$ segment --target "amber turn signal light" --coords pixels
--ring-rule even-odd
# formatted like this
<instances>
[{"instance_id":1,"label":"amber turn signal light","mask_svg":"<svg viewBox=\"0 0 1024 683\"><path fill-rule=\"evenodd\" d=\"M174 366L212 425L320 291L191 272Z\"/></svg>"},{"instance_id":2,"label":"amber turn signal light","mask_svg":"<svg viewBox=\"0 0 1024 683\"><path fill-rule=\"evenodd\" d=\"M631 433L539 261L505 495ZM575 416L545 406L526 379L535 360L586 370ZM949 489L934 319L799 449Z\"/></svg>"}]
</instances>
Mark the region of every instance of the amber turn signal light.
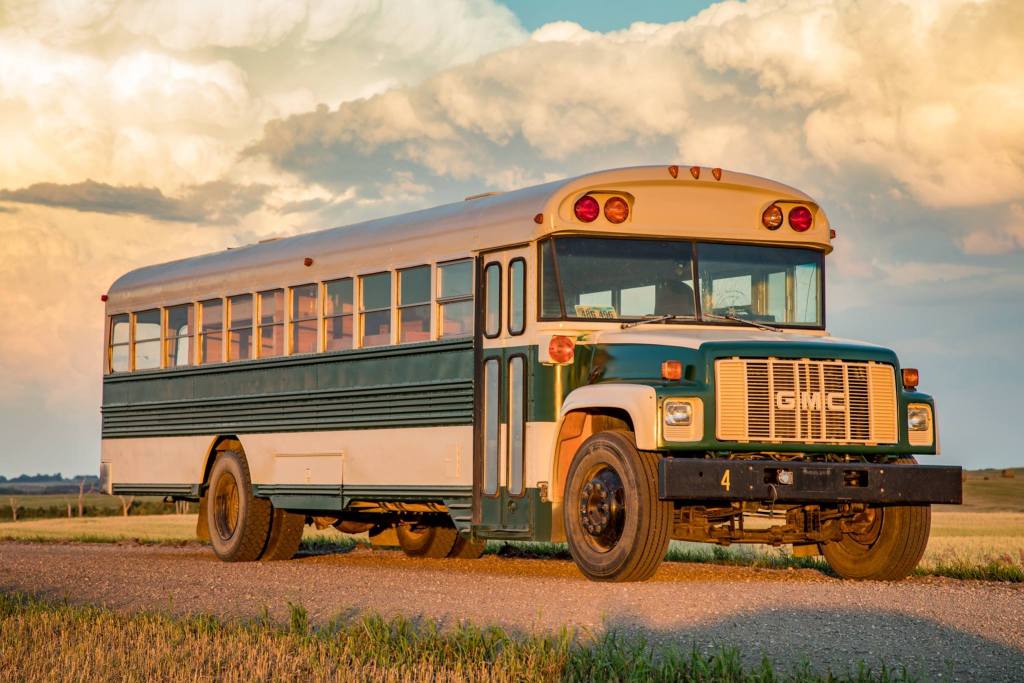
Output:
<instances>
[{"instance_id":1,"label":"amber turn signal light","mask_svg":"<svg viewBox=\"0 0 1024 683\"><path fill-rule=\"evenodd\" d=\"M908 390L914 390L918 387L920 379L920 374L918 369L912 368L904 368L902 371L902 380L904 388Z\"/></svg>"},{"instance_id":2,"label":"amber turn signal light","mask_svg":"<svg viewBox=\"0 0 1024 683\"><path fill-rule=\"evenodd\" d=\"M605 202L604 209L605 218L612 224L621 224L628 218L629 212L629 206L625 199L621 197L611 197Z\"/></svg>"},{"instance_id":3,"label":"amber turn signal light","mask_svg":"<svg viewBox=\"0 0 1024 683\"><path fill-rule=\"evenodd\" d=\"M551 338L548 348L548 355L555 363L568 363L573 360L575 343L573 339L567 336L561 335L556 335Z\"/></svg>"},{"instance_id":4,"label":"amber turn signal light","mask_svg":"<svg viewBox=\"0 0 1024 683\"><path fill-rule=\"evenodd\" d=\"M661 367L661 374L663 379L671 381L678 381L682 379L682 373L683 369L681 361L675 360L667 360L662 362Z\"/></svg>"},{"instance_id":5,"label":"amber turn signal light","mask_svg":"<svg viewBox=\"0 0 1024 683\"><path fill-rule=\"evenodd\" d=\"M762 213L762 223L764 227L770 230L776 230L782 225L784 218L783 211L778 205L772 204Z\"/></svg>"}]
</instances>

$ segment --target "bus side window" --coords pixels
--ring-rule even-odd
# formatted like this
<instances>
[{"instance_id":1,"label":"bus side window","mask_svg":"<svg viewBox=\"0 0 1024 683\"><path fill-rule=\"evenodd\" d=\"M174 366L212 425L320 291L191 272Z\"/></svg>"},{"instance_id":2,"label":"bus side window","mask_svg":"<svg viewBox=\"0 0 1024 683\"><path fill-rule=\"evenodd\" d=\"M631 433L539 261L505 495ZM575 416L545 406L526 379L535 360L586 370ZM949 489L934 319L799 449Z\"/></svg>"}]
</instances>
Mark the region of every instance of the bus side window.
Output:
<instances>
[{"instance_id":1,"label":"bus side window","mask_svg":"<svg viewBox=\"0 0 1024 683\"><path fill-rule=\"evenodd\" d=\"M259 292L259 358L282 356L284 352L284 294L282 289Z\"/></svg>"},{"instance_id":2,"label":"bus side window","mask_svg":"<svg viewBox=\"0 0 1024 683\"><path fill-rule=\"evenodd\" d=\"M191 355L193 327L193 307L191 303L167 308L165 326L166 354L165 367L179 367L191 365Z\"/></svg>"},{"instance_id":3,"label":"bus side window","mask_svg":"<svg viewBox=\"0 0 1024 683\"><path fill-rule=\"evenodd\" d=\"M324 347L326 351L332 351L353 348L354 325L354 314L353 281L350 277L325 283L324 316L325 342Z\"/></svg>"},{"instance_id":4,"label":"bus side window","mask_svg":"<svg viewBox=\"0 0 1024 683\"><path fill-rule=\"evenodd\" d=\"M508 490L510 495L515 496L523 495L524 491L525 431L525 384L526 380L524 355L515 355L510 358L508 364L508 430L509 467Z\"/></svg>"},{"instance_id":5,"label":"bus side window","mask_svg":"<svg viewBox=\"0 0 1024 683\"><path fill-rule=\"evenodd\" d=\"M484 336L490 338L498 337L501 330L501 265L496 262L491 262L485 267L484 276L485 321Z\"/></svg>"},{"instance_id":6,"label":"bus side window","mask_svg":"<svg viewBox=\"0 0 1024 683\"><path fill-rule=\"evenodd\" d=\"M109 361L110 373L131 371L130 358L130 315L126 313L110 316L110 338Z\"/></svg>"},{"instance_id":7,"label":"bus side window","mask_svg":"<svg viewBox=\"0 0 1024 683\"><path fill-rule=\"evenodd\" d=\"M291 354L312 353L317 352L317 332L318 328L317 311L317 284L308 284L291 288L291 312L290 325L291 331Z\"/></svg>"},{"instance_id":8,"label":"bus side window","mask_svg":"<svg viewBox=\"0 0 1024 683\"><path fill-rule=\"evenodd\" d=\"M161 368L161 309L153 309L135 313L134 344L135 370Z\"/></svg>"},{"instance_id":9,"label":"bus side window","mask_svg":"<svg viewBox=\"0 0 1024 683\"><path fill-rule=\"evenodd\" d=\"M253 333L253 298L251 294L246 294L229 297L229 328L228 361L252 359Z\"/></svg>"},{"instance_id":10,"label":"bus side window","mask_svg":"<svg viewBox=\"0 0 1024 683\"><path fill-rule=\"evenodd\" d=\"M199 341L200 359L200 364L216 363L223 361L223 342L224 306L222 298L200 302L200 337Z\"/></svg>"},{"instance_id":11,"label":"bus side window","mask_svg":"<svg viewBox=\"0 0 1024 683\"><path fill-rule=\"evenodd\" d=\"M471 260L462 260L438 265L438 292L437 301L439 312L439 337L444 338L472 335L474 320L473 293L473 264Z\"/></svg>"},{"instance_id":12,"label":"bus side window","mask_svg":"<svg viewBox=\"0 0 1024 683\"><path fill-rule=\"evenodd\" d=\"M431 330L431 308L430 303L431 281L431 267L428 265L399 270L399 343L426 341L430 340Z\"/></svg>"},{"instance_id":13,"label":"bus side window","mask_svg":"<svg viewBox=\"0 0 1024 683\"><path fill-rule=\"evenodd\" d=\"M360 277L361 291L361 319L362 347L368 347L386 345L391 344L391 272L384 272Z\"/></svg>"},{"instance_id":14,"label":"bus side window","mask_svg":"<svg viewBox=\"0 0 1024 683\"><path fill-rule=\"evenodd\" d=\"M509 308L508 333L512 336L522 335L525 328L525 260L521 258L515 258L510 262L508 271L509 287Z\"/></svg>"}]
</instances>

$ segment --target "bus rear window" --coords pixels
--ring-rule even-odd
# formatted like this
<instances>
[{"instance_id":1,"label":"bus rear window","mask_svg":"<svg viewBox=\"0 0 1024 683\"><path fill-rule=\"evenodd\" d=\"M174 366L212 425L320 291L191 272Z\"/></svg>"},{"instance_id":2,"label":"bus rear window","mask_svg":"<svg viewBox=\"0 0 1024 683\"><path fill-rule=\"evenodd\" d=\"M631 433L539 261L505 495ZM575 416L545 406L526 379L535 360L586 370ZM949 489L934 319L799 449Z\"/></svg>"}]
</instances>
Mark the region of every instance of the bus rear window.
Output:
<instances>
[{"instance_id":1,"label":"bus rear window","mask_svg":"<svg viewBox=\"0 0 1024 683\"><path fill-rule=\"evenodd\" d=\"M134 369L140 370L161 368L161 309L153 309L135 313L134 348Z\"/></svg>"},{"instance_id":2,"label":"bus rear window","mask_svg":"<svg viewBox=\"0 0 1024 683\"><path fill-rule=\"evenodd\" d=\"M110 335L109 366L111 372L127 372L131 370L130 361L130 314L119 314L110 317Z\"/></svg>"},{"instance_id":3,"label":"bus rear window","mask_svg":"<svg viewBox=\"0 0 1024 683\"><path fill-rule=\"evenodd\" d=\"M284 293L282 289L277 289L259 293L259 357L271 357L283 355L284 351Z\"/></svg>"}]
</instances>

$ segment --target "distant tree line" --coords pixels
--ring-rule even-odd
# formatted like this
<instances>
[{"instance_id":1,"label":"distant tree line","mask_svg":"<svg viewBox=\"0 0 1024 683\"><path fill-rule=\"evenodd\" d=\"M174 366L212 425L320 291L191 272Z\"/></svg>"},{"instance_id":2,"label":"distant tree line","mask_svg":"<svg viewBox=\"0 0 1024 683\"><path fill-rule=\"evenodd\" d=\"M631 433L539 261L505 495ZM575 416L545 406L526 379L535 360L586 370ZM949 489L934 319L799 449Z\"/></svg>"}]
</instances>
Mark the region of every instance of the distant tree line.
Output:
<instances>
[{"instance_id":1,"label":"distant tree line","mask_svg":"<svg viewBox=\"0 0 1024 683\"><path fill-rule=\"evenodd\" d=\"M23 474L16 477L10 478L0 475L0 483L27 483L78 482L82 481L91 482L98 482L98 477L94 475L77 475L66 480L63 476L61 472L52 474L45 474L41 473L33 475Z\"/></svg>"}]
</instances>

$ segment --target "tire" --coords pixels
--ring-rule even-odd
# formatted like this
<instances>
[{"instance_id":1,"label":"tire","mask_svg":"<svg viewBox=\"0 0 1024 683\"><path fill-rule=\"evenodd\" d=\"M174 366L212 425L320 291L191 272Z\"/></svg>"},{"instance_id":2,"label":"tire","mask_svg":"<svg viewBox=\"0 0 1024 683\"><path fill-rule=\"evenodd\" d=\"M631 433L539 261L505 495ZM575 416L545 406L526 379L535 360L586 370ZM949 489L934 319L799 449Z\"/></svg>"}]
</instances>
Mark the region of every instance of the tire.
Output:
<instances>
[{"instance_id":1,"label":"tire","mask_svg":"<svg viewBox=\"0 0 1024 683\"><path fill-rule=\"evenodd\" d=\"M214 552L223 561L236 562L257 560L263 552L269 537L272 507L269 500L253 497L248 465L243 454L233 451L224 451L218 455L211 471L207 496L207 523Z\"/></svg>"},{"instance_id":2,"label":"tire","mask_svg":"<svg viewBox=\"0 0 1024 683\"><path fill-rule=\"evenodd\" d=\"M292 559L300 545L305 525L305 516L280 509L274 508L272 513L269 536L264 550L259 559L263 561L283 561Z\"/></svg>"},{"instance_id":3,"label":"tire","mask_svg":"<svg viewBox=\"0 0 1024 683\"><path fill-rule=\"evenodd\" d=\"M673 503L658 500L657 454L638 452L631 433L620 431L605 431L593 435L582 444L575 456L568 472L563 507L563 518L570 553L583 574L595 581L642 581L651 577L665 556L670 538L673 515Z\"/></svg>"},{"instance_id":4,"label":"tire","mask_svg":"<svg viewBox=\"0 0 1024 683\"><path fill-rule=\"evenodd\" d=\"M822 544L822 553L833 571L843 578L858 580L900 580L910 575L924 554L930 534L931 505L870 506L867 511L870 526L866 532L858 534L845 533L841 540ZM913 458L900 458L897 463L917 463Z\"/></svg>"},{"instance_id":5,"label":"tire","mask_svg":"<svg viewBox=\"0 0 1024 683\"><path fill-rule=\"evenodd\" d=\"M399 544L404 553L409 557L422 558L446 558L452 550L458 537L458 533L454 526L438 524L429 526L425 525L400 524L395 528Z\"/></svg>"},{"instance_id":6,"label":"tire","mask_svg":"<svg viewBox=\"0 0 1024 683\"><path fill-rule=\"evenodd\" d=\"M482 539L471 538L462 535L458 535L451 550L446 557L453 559L477 559L481 557L486 547L486 541Z\"/></svg>"}]
</instances>

